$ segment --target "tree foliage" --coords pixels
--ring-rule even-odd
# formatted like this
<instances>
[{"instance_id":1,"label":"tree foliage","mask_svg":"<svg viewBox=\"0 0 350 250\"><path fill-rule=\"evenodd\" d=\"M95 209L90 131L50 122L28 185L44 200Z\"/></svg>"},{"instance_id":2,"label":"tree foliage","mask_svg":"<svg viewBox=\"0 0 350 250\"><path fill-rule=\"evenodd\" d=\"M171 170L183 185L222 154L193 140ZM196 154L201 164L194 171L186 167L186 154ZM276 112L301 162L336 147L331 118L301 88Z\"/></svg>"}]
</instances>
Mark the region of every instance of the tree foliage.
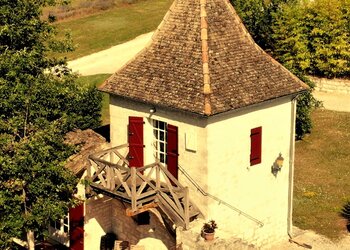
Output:
<instances>
[{"instance_id":1,"label":"tree foliage","mask_svg":"<svg viewBox=\"0 0 350 250\"><path fill-rule=\"evenodd\" d=\"M285 3L289 3L294 0L230 0L249 31L255 42L265 50L269 52L273 49L273 43L274 43L272 35L273 31L272 26L275 20L275 14L279 13L281 5Z\"/></svg>"},{"instance_id":2,"label":"tree foliage","mask_svg":"<svg viewBox=\"0 0 350 250\"><path fill-rule=\"evenodd\" d=\"M293 73L310 86L310 90L299 97L297 106L296 125L296 136L299 140L307 133L311 132L312 124L310 114L312 109L320 104L312 95L314 85L305 75L311 63L309 45L306 38L308 27L297 18L303 18L303 13L296 7L300 1L290 0L230 0L233 4L256 43L269 53Z\"/></svg>"},{"instance_id":3,"label":"tree foliage","mask_svg":"<svg viewBox=\"0 0 350 250\"><path fill-rule=\"evenodd\" d=\"M72 195L78 179L64 167L65 161L75 150L64 143L64 134L74 128L98 127L100 120L101 96L93 86L79 86L76 82L76 76L65 68L65 60L49 57L50 52L70 51L71 47L68 39L58 41L55 37L55 31L49 22L41 19L41 10L44 6L58 3L53 0L0 0L0 148L0 249L14 248L11 241L11 237L21 237L28 231L34 232L37 238L45 234L49 220L61 218L74 203Z\"/></svg>"},{"instance_id":4,"label":"tree foliage","mask_svg":"<svg viewBox=\"0 0 350 250\"><path fill-rule=\"evenodd\" d=\"M272 28L272 34L275 48L274 53L278 60L285 64L308 74L329 77L341 77L350 75L350 43L349 23L348 19L350 8L350 0L319 0L317 1L298 1L293 4L287 4L281 5L281 11L275 15L275 21Z\"/></svg>"}]
</instances>

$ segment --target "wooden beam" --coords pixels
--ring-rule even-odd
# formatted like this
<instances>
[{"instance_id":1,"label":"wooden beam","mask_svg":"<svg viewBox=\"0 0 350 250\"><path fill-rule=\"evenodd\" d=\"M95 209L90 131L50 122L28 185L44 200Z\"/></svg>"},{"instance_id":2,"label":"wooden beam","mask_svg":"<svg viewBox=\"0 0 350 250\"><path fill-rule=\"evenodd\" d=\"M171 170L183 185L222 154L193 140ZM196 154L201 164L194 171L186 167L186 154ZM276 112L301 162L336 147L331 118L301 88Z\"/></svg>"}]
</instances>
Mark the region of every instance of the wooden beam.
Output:
<instances>
[{"instance_id":1,"label":"wooden beam","mask_svg":"<svg viewBox=\"0 0 350 250\"><path fill-rule=\"evenodd\" d=\"M137 209L136 204L137 197L136 186L136 169L137 168L133 167L131 169L131 202L132 208L131 208L134 213Z\"/></svg>"},{"instance_id":2,"label":"wooden beam","mask_svg":"<svg viewBox=\"0 0 350 250\"><path fill-rule=\"evenodd\" d=\"M169 180L165 174L166 173L162 173L163 176L165 180L168 187L168 189L171 194L176 205L182 214L184 214L184 211L182 206L178 197L173 191L173 187Z\"/></svg>"},{"instance_id":3,"label":"wooden beam","mask_svg":"<svg viewBox=\"0 0 350 250\"><path fill-rule=\"evenodd\" d=\"M125 191L129 196L131 199L132 193L131 195L131 191L129 187L126 182L125 182L123 177L120 172L121 171L116 170L115 173L118 179L121 183L122 186L124 187ZM120 185L119 185L117 189L119 189Z\"/></svg>"},{"instance_id":4,"label":"wooden beam","mask_svg":"<svg viewBox=\"0 0 350 250\"><path fill-rule=\"evenodd\" d=\"M156 163L153 163L146 165L142 167L138 167L137 170L139 172L141 172L149 168L152 168L158 164L159 163L154 162Z\"/></svg>"},{"instance_id":5,"label":"wooden beam","mask_svg":"<svg viewBox=\"0 0 350 250\"><path fill-rule=\"evenodd\" d=\"M95 183L91 183L90 185L94 190L98 191L102 191L102 192L107 194L107 196L113 197L117 197L122 199L123 200L130 202L130 197L128 197L125 193L114 191L112 191L100 185Z\"/></svg>"},{"instance_id":6,"label":"wooden beam","mask_svg":"<svg viewBox=\"0 0 350 250\"><path fill-rule=\"evenodd\" d=\"M142 192L148 183L149 182L143 182L139 188L137 194L139 196L140 196ZM152 176L152 174L154 170L154 168L152 168L147 175L146 177L149 181L151 174Z\"/></svg>"},{"instance_id":7,"label":"wooden beam","mask_svg":"<svg viewBox=\"0 0 350 250\"><path fill-rule=\"evenodd\" d=\"M158 192L155 190L152 190L148 191L138 196L137 195L137 200L140 200L148 196L156 194Z\"/></svg>"},{"instance_id":8,"label":"wooden beam","mask_svg":"<svg viewBox=\"0 0 350 250\"><path fill-rule=\"evenodd\" d=\"M100 158L95 157L91 157L89 158L93 160L97 163L101 163L105 165L109 165L108 166L123 170L124 171L129 171L129 168L124 167L121 165L114 163L111 162Z\"/></svg>"},{"instance_id":9,"label":"wooden beam","mask_svg":"<svg viewBox=\"0 0 350 250\"><path fill-rule=\"evenodd\" d=\"M101 151L97 153L91 154L89 157L91 156L100 157L100 156L110 152L112 152L116 150L118 150L124 148L126 148L130 145L127 143L125 144L124 144L114 147L104 150Z\"/></svg>"},{"instance_id":10,"label":"wooden beam","mask_svg":"<svg viewBox=\"0 0 350 250\"><path fill-rule=\"evenodd\" d=\"M188 230L189 226L189 191L188 187L185 187L184 194L183 204L184 206L184 216L185 230Z\"/></svg>"},{"instance_id":11,"label":"wooden beam","mask_svg":"<svg viewBox=\"0 0 350 250\"><path fill-rule=\"evenodd\" d=\"M117 151L112 152L114 153L129 166L129 162L126 157L125 157L120 153Z\"/></svg>"},{"instance_id":12,"label":"wooden beam","mask_svg":"<svg viewBox=\"0 0 350 250\"><path fill-rule=\"evenodd\" d=\"M177 215L183 220L184 215L183 210L181 211L176 205L173 200L172 200L164 193L159 193L158 195L161 199L162 197L162 204L166 205Z\"/></svg>"},{"instance_id":13,"label":"wooden beam","mask_svg":"<svg viewBox=\"0 0 350 250\"><path fill-rule=\"evenodd\" d=\"M100 175L103 170L104 170L107 165L105 164L101 165L103 164L97 161L94 162L97 164L97 170L93 176L92 179L93 180L98 176Z\"/></svg>"},{"instance_id":14,"label":"wooden beam","mask_svg":"<svg viewBox=\"0 0 350 250\"><path fill-rule=\"evenodd\" d=\"M167 216L178 226L184 226L184 223L182 218L174 211L160 195L157 195L159 201L158 205Z\"/></svg>"},{"instance_id":15,"label":"wooden beam","mask_svg":"<svg viewBox=\"0 0 350 250\"><path fill-rule=\"evenodd\" d=\"M156 196L156 195L156 194L149 197L137 200L137 207L139 207L143 205L141 204L153 202L157 202L158 200Z\"/></svg>"},{"instance_id":16,"label":"wooden beam","mask_svg":"<svg viewBox=\"0 0 350 250\"><path fill-rule=\"evenodd\" d=\"M139 178L144 182L148 182L147 183L152 189L157 190L157 188L152 184L151 179L148 178L140 173L136 172L138 173L136 173Z\"/></svg>"},{"instance_id":17,"label":"wooden beam","mask_svg":"<svg viewBox=\"0 0 350 250\"><path fill-rule=\"evenodd\" d=\"M160 169L157 163L156 170L156 188L159 189L160 189Z\"/></svg>"},{"instance_id":18,"label":"wooden beam","mask_svg":"<svg viewBox=\"0 0 350 250\"><path fill-rule=\"evenodd\" d=\"M126 215L130 217L142 213L151 209L154 208L158 207L158 205L157 204L153 202L154 203L150 203L143 206L139 208L135 211L131 211L133 210L129 208L126 209Z\"/></svg>"},{"instance_id":19,"label":"wooden beam","mask_svg":"<svg viewBox=\"0 0 350 250\"><path fill-rule=\"evenodd\" d=\"M167 169L159 162L158 165L163 172L167 175L169 179L179 187L182 188L184 188L181 184Z\"/></svg>"}]
</instances>

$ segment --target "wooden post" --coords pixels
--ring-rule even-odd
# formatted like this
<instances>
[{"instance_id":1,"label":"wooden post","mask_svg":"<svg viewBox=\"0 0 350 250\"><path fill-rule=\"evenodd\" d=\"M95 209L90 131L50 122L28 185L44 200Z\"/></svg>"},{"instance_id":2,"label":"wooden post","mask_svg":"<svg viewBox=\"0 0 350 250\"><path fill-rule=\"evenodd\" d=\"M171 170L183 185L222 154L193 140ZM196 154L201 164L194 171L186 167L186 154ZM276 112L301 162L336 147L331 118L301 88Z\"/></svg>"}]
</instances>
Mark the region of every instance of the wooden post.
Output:
<instances>
[{"instance_id":1,"label":"wooden post","mask_svg":"<svg viewBox=\"0 0 350 250\"><path fill-rule=\"evenodd\" d=\"M188 230L189 226L189 191L188 187L185 187L184 190L184 218L185 226L185 230Z\"/></svg>"},{"instance_id":2,"label":"wooden post","mask_svg":"<svg viewBox=\"0 0 350 250\"><path fill-rule=\"evenodd\" d=\"M156 166L156 187L158 191L160 188L160 168L158 163Z\"/></svg>"},{"instance_id":3,"label":"wooden post","mask_svg":"<svg viewBox=\"0 0 350 250\"><path fill-rule=\"evenodd\" d=\"M111 167L107 165L105 168L106 176L106 187L107 189L111 189L111 180L110 169Z\"/></svg>"},{"instance_id":4,"label":"wooden post","mask_svg":"<svg viewBox=\"0 0 350 250\"><path fill-rule=\"evenodd\" d=\"M135 167L131 167L131 200L132 212L136 212L137 210L137 200L136 183L136 172L137 172Z\"/></svg>"},{"instance_id":5,"label":"wooden post","mask_svg":"<svg viewBox=\"0 0 350 250\"><path fill-rule=\"evenodd\" d=\"M32 230L28 230L27 233L27 238L28 250L34 250L35 248L35 241L34 232Z\"/></svg>"},{"instance_id":6,"label":"wooden post","mask_svg":"<svg viewBox=\"0 0 350 250\"><path fill-rule=\"evenodd\" d=\"M116 168L110 167L110 179L111 177L110 182L110 189L113 190L115 189L115 169Z\"/></svg>"}]
</instances>

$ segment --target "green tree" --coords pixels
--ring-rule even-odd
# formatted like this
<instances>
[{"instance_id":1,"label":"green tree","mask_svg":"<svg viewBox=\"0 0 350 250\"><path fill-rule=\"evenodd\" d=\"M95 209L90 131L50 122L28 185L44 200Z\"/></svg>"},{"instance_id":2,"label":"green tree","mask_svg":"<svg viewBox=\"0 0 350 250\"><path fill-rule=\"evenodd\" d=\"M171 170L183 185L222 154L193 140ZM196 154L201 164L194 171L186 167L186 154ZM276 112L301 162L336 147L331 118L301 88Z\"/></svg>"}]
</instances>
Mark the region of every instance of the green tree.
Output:
<instances>
[{"instance_id":1,"label":"green tree","mask_svg":"<svg viewBox=\"0 0 350 250\"><path fill-rule=\"evenodd\" d=\"M273 49L273 45L274 43L272 35L272 25L274 22L276 14L280 13L280 6L285 3L289 3L295 0L231 0L231 2L256 43L265 50L269 52Z\"/></svg>"},{"instance_id":2,"label":"green tree","mask_svg":"<svg viewBox=\"0 0 350 250\"><path fill-rule=\"evenodd\" d=\"M26 236L29 248L34 250L34 240L45 235L46 229L50 219L55 220L61 218L74 203L73 192L77 183L76 177L64 167L66 160L75 150L64 143L64 134L72 129L98 126L100 121L101 96L93 86L79 86L76 82L76 77L65 66L65 60L53 58L49 56L51 52L60 52L70 50L72 46L65 40L56 40L55 31L49 22L41 19L41 11L44 6L59 2L54 0L0 0L0 143L0 249L15 249L11 238Z\"/></svg>"},{"instance_id":3,"label":"green tree","mask_svg":"<svg viewBox=\"0 0 350 250\"><path fill-rule=\"evenodd\" d=\"M312 109L320 104L312 95L314 84L309 79L304 76L306 71L311 66L311 54L307 40L307 35L308 27L301 23L299 19L304 18L304 12L296 7L299 1L289 0L230 0L233 4L256 43L269 53L293 73L310 86L311 90L299 97L297 106L296 129L296 136L299 140L307 133L311 132L312 124L310 114Z\"/></svg>"},{"instance_id":4,"label":"green tree","mask_svg":"<svg viewBox=\"0 0 350 250\"><path fill-rule=\"evenodd\" d=\"M349 8L350 0L319 0L317 1L299 1L293 4L286 4L281 6L281 12L275 16L275 21L272 26L272 34L275 49L273 53L276 58L281 62L297 69L307 74L329 77L335 77L348 76L350 73L350 39L348 15L350 10Z\"/></svg>"}]
</instances>

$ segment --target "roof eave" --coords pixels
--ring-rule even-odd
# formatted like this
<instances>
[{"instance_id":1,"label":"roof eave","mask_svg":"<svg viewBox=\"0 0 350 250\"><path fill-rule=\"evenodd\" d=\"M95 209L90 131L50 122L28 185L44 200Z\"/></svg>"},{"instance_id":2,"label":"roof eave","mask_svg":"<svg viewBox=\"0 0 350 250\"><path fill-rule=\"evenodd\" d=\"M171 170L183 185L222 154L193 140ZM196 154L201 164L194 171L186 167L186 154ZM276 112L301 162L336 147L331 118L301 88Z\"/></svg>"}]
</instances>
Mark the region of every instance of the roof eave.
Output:
<instances>
[{"instance_id":1,"label":"roof eave","mask_svg":"<svg viewBox=\"0 0 350 250\"><path fill-rule=\"evenodd\" d=\"M220 112L214 113L210 116L212 117L221 115L229 112L233 112L240 111L245 109L254 107L262 105L273 102L279 99L290 97L292 99L293 99L304 93L305 93L311 89L304 89L293 93L292 93L276 97L264 100L263 101L247 105L236 108L234 108Z\"/></svg>"}]
</instances>

